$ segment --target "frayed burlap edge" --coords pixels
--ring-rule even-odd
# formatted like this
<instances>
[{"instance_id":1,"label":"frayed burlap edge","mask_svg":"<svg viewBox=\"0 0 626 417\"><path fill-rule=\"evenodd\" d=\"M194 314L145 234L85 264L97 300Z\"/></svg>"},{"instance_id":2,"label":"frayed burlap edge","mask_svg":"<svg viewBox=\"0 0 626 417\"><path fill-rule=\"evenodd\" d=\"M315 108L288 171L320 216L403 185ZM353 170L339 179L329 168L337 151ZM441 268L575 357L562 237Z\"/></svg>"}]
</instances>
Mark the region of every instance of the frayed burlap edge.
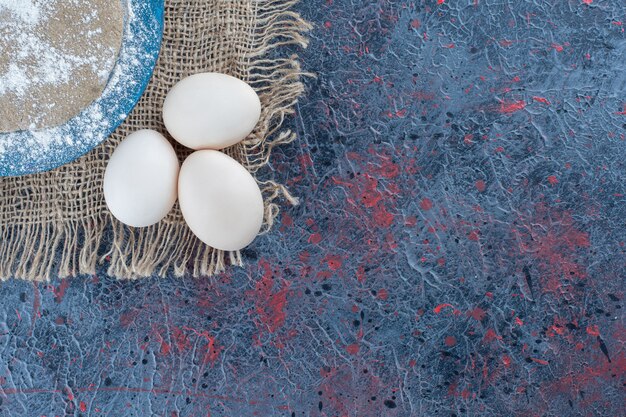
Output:
<instances>
[{"instance_id":1,"label":"frayed burlap edge","mask_svg":"<svg viewBox=\"0 0 626 417\"><path fill-rule=\"evenodd\" d=\"M128 228L115 220L105 208L86 218L39 222L26 222L2 225L0 236L0 279L16 278L39 281L49 280L55 275L62 278L85 274L94 275L99 264L108 265L107 274L120 279L134 279L153 276L210 276L224 271L228 265L243 265L240 252L225 252L213 249L201 243L181 220L177 206L174 213L157 225L141 229ZM294 107L304 88L300 78L305 75L301 70L297 56L278 58L270 55L278 48L296 45L306 48L307 40L304 34L312 27L291 9L299 0L257 0L250 2L255 18L254 31L242 54L247 61L246 73L234 74L247 81L259 93L263 106L262 116L257 129L242 143L225 151L241 162L254 174L268 163L272 148L294 141L295 133L281 128L285 117L294 113ZM292 204L298 203L283 185L271 181L259 182L265 198L264 232L270 230L279 212L277 201L282 198ZM117 131L110 140L109 148L116 146L125 132ZM110 149L101 152L110 153Z\"/></svg>"}]
</instances>

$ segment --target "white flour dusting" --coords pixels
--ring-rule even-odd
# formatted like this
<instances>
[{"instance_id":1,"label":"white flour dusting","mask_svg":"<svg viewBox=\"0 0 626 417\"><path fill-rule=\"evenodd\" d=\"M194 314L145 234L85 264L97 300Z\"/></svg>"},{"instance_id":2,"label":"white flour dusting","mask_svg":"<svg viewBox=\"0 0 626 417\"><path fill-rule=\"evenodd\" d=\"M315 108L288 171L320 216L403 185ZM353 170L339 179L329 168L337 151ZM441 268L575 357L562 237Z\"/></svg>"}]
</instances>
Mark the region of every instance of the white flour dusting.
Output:
<instances>
[{"instance_id":1,"label":"white flour dusting","mask_svg":"<svg viewBox=\"0 0 626 417\"><path fill-rule=\"evenodd\" d=\"M33 25L37 24L39 21L42 9L46 5L41 5L32 0L0 0L0 10L4 9L13 15L17 19L24 24ZM54 0L49 1L54 4Z\"/></svg>"},{"instance_id":2,"label":"white flour dusting","mask_svg":"<svg viewBox=\"0 0 626 417\"><path fill-rule=\"evenodd\" d=\"M62 124L78 113L101 94L116 60L123 30L123 12L120 0L0 0L0 50L4 52L0 57L0 132L41 129Z\"/></svg>"},{"instance_id":3,"label":"white flour dusting","mask_svg":"<svg viewBox=\"0 0 626 417\"><path fill-rule=\"evenodd\" d=\"M2 45L8 24L21 16L26 30L48 21L54 23L55 8L65 5L74 7L62 12L71 14L70 19L84 24L83 19L100 19L104 16L111 16L111 12L105 10L120 3L123 11L123 42L112 70L107 77L106 87L96 99L88 103L66 121L50 127L0 132L0 177L30 174L51 169L78 158L105 140L114 128L124 120L139 98L147 84L157 59L163 26L162 7L157 1L129 0L0 0L0 52L0 74L7 74L9 65L2 66L2 61L7 55ZM11 87L15 90L17 85L31 75L26 71L15 71L12 76L15 80ZM71 41L66 48L57 48L66 55L85 56L80 50L74 52ZM52 25L53 29L50 33L69 33L68 29L63 28L63 17L60 22ZM99 30L83 31L90 38L98 38ZM60 83L68 91L67 85L74 86L77 79L70 77L67 84ZM0 102L0 123L6 111ZM104 34L110 25L100 25ZM13 93L0 94L0 101L8 96ZM57 100L57 106L62 105L69 100ZM89 66L96 80L99 75ZM29 107L23 107L18 113L22 113ZM77 12L78 7L84 9Z\"/></svg>"}]
</instances>

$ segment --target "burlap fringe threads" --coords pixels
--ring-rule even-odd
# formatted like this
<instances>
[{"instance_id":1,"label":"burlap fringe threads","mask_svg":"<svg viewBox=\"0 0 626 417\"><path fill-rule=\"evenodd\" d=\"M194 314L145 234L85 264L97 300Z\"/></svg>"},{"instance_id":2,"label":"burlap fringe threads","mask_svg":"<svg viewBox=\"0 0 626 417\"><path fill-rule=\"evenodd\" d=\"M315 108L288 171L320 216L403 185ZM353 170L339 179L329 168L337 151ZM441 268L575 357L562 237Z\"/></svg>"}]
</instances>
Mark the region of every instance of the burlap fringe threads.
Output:
<instances>
[{"instance_id":1,"label":"burlap fringe threads","mask_svg":"<svg viewBox=\"0 0 626 417\"><path fill-rule=\"evenodd\" d=\"M130 229L115 220L103 209L88 218L58 220L53 222L37 221L6 224L0 223L0 279L16 278L40 281L49 280L54 275L63 278L85 274L94 275L98 263L108 263L107 275L122 279L174 275L210 276L224 271L227 265L242 265L241 253L219 251L202 244L182 221L167 219L157 225L142 229ZM248 82L259 93L263 106L260 123L254 133L241 144L228 149L227 153L244 164L253 174L268 163L272 148L295 140L295 133L280 128L286 116L294 113L294 107L304 88L300 78L304 75L295 55L285 58L269 58L270 52L277 48L294 45L307 46L305 34L312 27L292 10L297 0L249 0L255 23L251 40L242 52L248 63ZM279 211L276 199L283 198L294 205L298 202L283 185L272 182L259 182L265 198L265 215L264 232L270 230ZM221 7L229 7L227 2Z\"/></svg>"}]
</instances>

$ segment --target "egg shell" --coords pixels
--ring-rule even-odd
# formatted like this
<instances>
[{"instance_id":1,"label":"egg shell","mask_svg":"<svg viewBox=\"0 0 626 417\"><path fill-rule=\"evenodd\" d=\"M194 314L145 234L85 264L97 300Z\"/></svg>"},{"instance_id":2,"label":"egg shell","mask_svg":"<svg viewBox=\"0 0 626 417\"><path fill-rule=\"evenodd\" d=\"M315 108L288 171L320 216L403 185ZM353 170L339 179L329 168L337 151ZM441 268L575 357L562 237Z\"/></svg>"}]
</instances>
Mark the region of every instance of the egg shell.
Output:
<instances>
[{"instance_id":1,"label":"egg shell","mask_svg":"<svg viewBox=\"0 0 626 417\"><path fill-rule=\"evenodd\" d=\"M148 130L140 130L129 135L116 149L110 159L105 172L104 181L104 195L106 203L113 216L127 225L134 227L145 227L156 223L165 217L172 208L177 198L177 180L180 166L175 151L166 138L156 131Z\"/></svg>"},{"instance_id":2,"label":"egg shell","mask_svg":"<svg viewBox=\"0 0 626 417\"><path fill-rule=\"evenodd\" d=\"M263 223L264 209L262 194L256 181L244 167L232 158L223 153L213 150L202 150L194 153L187 158L182 165L179 177L179 203L184 218L190 229L201 241L214 248L227 251L234 251L242 249L251 243L259 232Z\"/></svg>"},{"instance_id":3,"label":"egg shell","mask_svg":"<svg viewBox=\"0 0 626 417\"><path fill-rule=\"evenodd\" d=\"M261 114L261 104L258 95L248 84L234 77L225 74L215 73L200 73L186 78L177 83L169 92L166 97L163 108L163 118L166 128L173 138L185 146L196 150L205 149L222 149L235 144L246 138L252 131L258 122Z\"/></svg>"}]
</instances>

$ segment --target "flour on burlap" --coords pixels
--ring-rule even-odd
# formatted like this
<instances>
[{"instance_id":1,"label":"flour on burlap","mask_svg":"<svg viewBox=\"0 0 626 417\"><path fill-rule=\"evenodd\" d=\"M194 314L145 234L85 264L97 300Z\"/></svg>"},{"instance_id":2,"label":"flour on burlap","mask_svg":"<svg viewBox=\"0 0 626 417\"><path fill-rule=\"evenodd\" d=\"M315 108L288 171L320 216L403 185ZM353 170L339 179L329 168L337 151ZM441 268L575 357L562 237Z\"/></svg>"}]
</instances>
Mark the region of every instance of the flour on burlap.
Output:
<instances>
[{"instance_id":1,"label":"flour on burlap","mask_svg":"<svg viewBox=\"0 0 626 417\"><path fill-rule=\"evenodd\" d=\"M121 43L124 15L121 0L0 0L0 102L0 132L45 128L60 125L74 116L100 96L114 67Z\"/></svg>"}]
</instances>

